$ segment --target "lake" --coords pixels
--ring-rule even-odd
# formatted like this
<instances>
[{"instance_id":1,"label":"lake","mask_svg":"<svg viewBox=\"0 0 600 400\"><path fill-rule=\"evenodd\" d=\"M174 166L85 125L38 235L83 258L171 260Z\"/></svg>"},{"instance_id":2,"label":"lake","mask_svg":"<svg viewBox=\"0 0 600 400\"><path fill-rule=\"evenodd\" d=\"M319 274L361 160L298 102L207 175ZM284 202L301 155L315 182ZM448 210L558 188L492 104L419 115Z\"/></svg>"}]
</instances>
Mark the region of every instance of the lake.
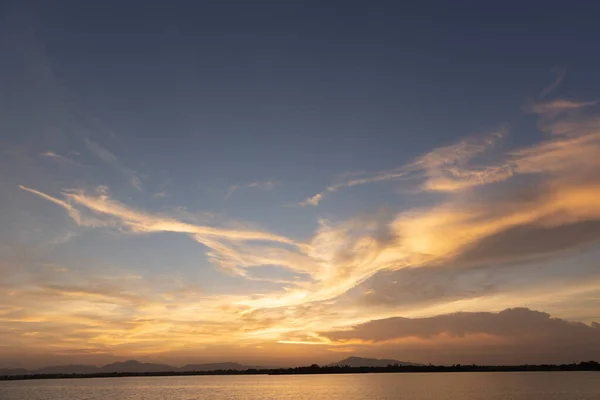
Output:
<instances>
[{"instance_id":1,"label":"lake","mask_svg":"<svg viewBox=\"0 0 600 400\"><path fill-rule=\"evenodd\" d=\"M511 372L491 373L409 373L332 375L232 376L139 377L48 380L14 381L0 382L0 400L190 400L201 399L224 400L248 400L252 399L271 400L360 400L364 399L389 400L393 399L424 400L600 400L600 372Z\"/></svg>"}]
</instances>

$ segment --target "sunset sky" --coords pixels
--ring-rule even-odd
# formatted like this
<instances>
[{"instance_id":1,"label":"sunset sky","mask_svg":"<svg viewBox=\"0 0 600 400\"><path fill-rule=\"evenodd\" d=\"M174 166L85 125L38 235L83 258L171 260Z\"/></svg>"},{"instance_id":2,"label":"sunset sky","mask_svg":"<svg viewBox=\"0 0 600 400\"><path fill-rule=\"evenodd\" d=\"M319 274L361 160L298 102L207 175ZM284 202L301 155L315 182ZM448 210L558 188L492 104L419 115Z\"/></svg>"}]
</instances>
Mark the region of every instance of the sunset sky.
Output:
<instances>
[{"instance_id":1,"label":"sunset sky","mask_svg":"<svg viewBox=\"0 0 600 400\"><path fill-rule=\"evenodd\" d=\"M439 2L272 1L59 1L4 1L0 16L0 367L33 367L56 364L98 364L127 359L175 364L228 361L280 366L332 362L352 355L428 363L502 363L575 362L600 358L600 60L600 4L593 3Z\"/></svg>"}]
</instances>

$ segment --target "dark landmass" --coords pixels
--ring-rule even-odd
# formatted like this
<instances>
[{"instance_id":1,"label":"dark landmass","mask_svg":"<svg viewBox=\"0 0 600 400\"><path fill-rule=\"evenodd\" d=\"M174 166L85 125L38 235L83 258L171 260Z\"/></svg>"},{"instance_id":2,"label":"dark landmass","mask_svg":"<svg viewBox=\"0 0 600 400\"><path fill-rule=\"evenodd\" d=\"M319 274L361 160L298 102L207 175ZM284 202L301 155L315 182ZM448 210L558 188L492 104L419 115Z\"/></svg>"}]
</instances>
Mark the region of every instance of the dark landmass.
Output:
<instances>
[{"instance_id":1,"label":"dark landmass","mask_svg":"<svg viewBox=\"0 0 600 400\"><path fill-rule=\"evenodd\" d=\"M253 366L230 362L194 364L189 364L180 368L165 364L144 363L134 360L127 360L129 361L116 362L99 367L91 365L77 365L73 364L65 365L50 366L34 370L29 370L21 368L16 368L0 369L0 378L3 376L31 376L54 375L82 375L87 376L109 374L140 374L163 373L198 372L236 370L236 371L275 369L280 367Z\"/></svg>"},{"instance_id":2,"label":"dark landmass","mask_svg":"<svg viewBox=\"0 0 600 400\"><path fill-rule=\"evenodd\" d=\"M19 368L3 368L5 369L0 369L0 378L1 376L12 375L26 375L31 373L31 372L25 369Z\"/></svg>"},{"instance_id":3,"label":"dark landmass","mask_svg":"<svg viewBox=\"0 0 600 400\"><path fill-rule=\"evenodd\" d=\"M215 363L193 364L189 364L179 368L179 371L186 372L200 371L204 372L208 371L227 370L232 370L243 371L251 369L261 370L264 369L278 369L278 367L252 366L250 366L232 362L223 362L221 363Z\"/></svg>"},{"instance_id":4,"label":"dark landmass","mask_svg":"<svg viewBox=\"0 0 600 400\"><path fill-rule=\"evenodd\" d=\"M32 372L27 373L44 374L90 374L97 373L101 372L100 368L95 366L85 365L79 365L69 364L71 365L66 365L52 366L41 368Z\"/></svg>"},{"instance_id":5,"label":"dark landmass","mask_svg":"<svg viewBox=\"0 0 600 400\"><path fill-rule=\"evenodd\" d=\"M75 374L80 375L86 375L108 373L143 373L166 372L202 372L232 370L242 371L251 370L277 370L281 367L269 366L245 365L233 362L206 363L196 364L188 364L180 368L165 364L143 363L136 360L123 361L116 362L100 367L92 365L78 365L74 364L51 366L46 367L35 370L28 370L20 368L16 369L0 369L0 376L9 375L71 375ZM384 367L388 365L422 365L393 360L387 360L357 357L350 357L335 363L330 364L327 366L374 367Z\"/></svg>"},{"instance_id":6,"label":"dark landmass","mask_svg":"<svg viewBox=\"0 0 600 400\"><path fill-rule=\"evenodd\" d=\"M262 369L248 369L244 370L232 369L223 369L208 371L180 371L176 370L151 372L103 372L88 374L43 374L33 373L18 375L0 375L0 380L56 379L73 378L91 378L155 376L180 376L203 375L277 375L300 374L344 374L349 373L353 374L360 373L429 373L452 372L504 372L537 371L600 371L600 363L592 361L575 364L545 365L490 366L478 365L462 365L458 364L450 366L422 365L388 365L384 367L369 367L363 366L359 367L343 366L320 366L315 364L308 366L292 368Z\"/></svg>"},{"instance_id":7,"label":"dark landmass","mask_svg":"<svg viewBox=\"0 0 600 400\"><path fill-rule=\"evenodd\" d=\"M99 368L99 372L112 373L147 373L158 372L173 371L178 369L166 364L162 364L142 363L135 360L127 360L129 361L118 362L112 363Z\"/></svg>"},{"instance_id":8,"label":"dark landmass","mask_svg":"<svg viewBox=\"0 0 600 400\"><path fill-rule=\"evenodd\" d=\"M327 367L338 366L361 367L386 367L389 365L412 366L421 366L424 364L420 364L389 359L381 359L365 358L352 356L338 362L326 365Z\"/></svg>"}]
</instances>

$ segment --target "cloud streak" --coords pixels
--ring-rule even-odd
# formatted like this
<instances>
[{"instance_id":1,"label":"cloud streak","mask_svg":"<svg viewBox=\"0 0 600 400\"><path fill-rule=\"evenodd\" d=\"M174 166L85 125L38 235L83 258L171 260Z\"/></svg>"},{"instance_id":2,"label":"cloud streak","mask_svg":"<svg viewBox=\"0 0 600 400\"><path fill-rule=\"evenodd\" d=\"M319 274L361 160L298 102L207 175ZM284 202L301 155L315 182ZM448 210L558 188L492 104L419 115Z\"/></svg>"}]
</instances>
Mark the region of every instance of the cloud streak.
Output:
<instances>
[{"instance_id":1,"label":"cloud streak","mask_svg":"<svg viewBox=\"0 0 600 400\"><path fill-rule=\"evenodd\" d=\"M63 192L64 196L72 202L97 214L117 218L119 222L133 232L143 233L158 232L175 232L209 236L233 240L261 240L270 241L297 246L301 245L289 238L265 232L236 230L198 225L182 222L174 218L157 216L130 208L110 198L105 194L93 196L80 191ZM24 190L35 194L58 205L70 212L75 209L71 204L33 189L19 186Z\"/></svg>"},{"instance_id":2,"label":"cloud streak","mask_svg":"<svg viewBox=\"0 0 600 400\"><path fill-rule=\"evenodd\" d=\"M131 186L138 190L142 190L142 182L137 173L134 171L124 166L114 154L97 143L85 137L84 141L88 149L95 155L105 163L123 175Z\"/></svg>"},{"instance_id":3,"label":"cloud streak","mask_svg":"<svg viewBox=\"0 0 600 400\"><path fill-rule=\"evenodd\" d=\"M515 175L559 172L566 169L561 163L580 164L581 157L592 157L597 150L598 130L600 124L597 118L570 116L571 113L597 105L598 101L578 101L563 99L557 99L550 101L536 102L525 109L539 116L542 129L556 135L566 135L570 138L556 138L544 141L529 148L516 149L496 156L499 161L493 164L486 163L483 156L490 152L507 133L505 128L479 138L465 139L451 145L435 149L423 155L412 162L393 170L381 172L365 178L351 180L333 185L299 203L300 206L318 205L326 195L354 186L396 180L421 180L420 190L435 192L458 192L508 180ZM582 146L593 146L587 150ZM555 119L560 116L564 118Z\"/></svg>"},{"instance_id":4,"label":"cloud streak","mask_svg":"<svg viewBox=\"0 0 600 400\"><path fill-rule=\"evenodd\" d=\"M234 193L240 189L246 188L253 189L258 189L268 191L272 190L278 183L268 180L270 181L258 181L252 182L246 185L237 185L239 184L229 186L229 187L225 195L224 200L230 198Z\"/></svg>"},{"instance_id":5,"label":"cloud streak","mask_svg":"<svg viewBox=\"0 0 600 400\"><path fill-rule=\"evenodd\" d=\"M559 67L554 67L552 70L555 76L555 78L553 82L542 90L538 97L540 99L544 98L556 90L562 83L566 75L566 69Z\"/></svg>"},{"instance_id":6,"label":"cloud streak","mask_svg":"<svg viewBox=\"0 0 600 400\"><path fill-rule=\"evenodd\" d=\"M44 193L21 185L19 185L19 188L26 191L37 195L44 199L49 201L65 209L69 215L78 225L82 224L81 216L78 210L76 210L73 206L66 202L62 200L55 198Z\"/></svg>"},{"instance_id":7,"label":"cloud streak","mask_svg":"<svg viewBox=\"0 0 600 400\"><path fill-rule=\"evenodd\" d=\"M578 101L563 99L558 99L553 101L545 102L541 102L535 103L530 107L530 111L534 113L543 115L547 117L554 117L562 113L579 109L594 106L599 102L597 100L591 101Z\"/></svg>"},{"instance_id":8,"label":"cloud streak","mask_svg":"<svg viewBox=\"0 0 600 400\"><path fill-rule=\"evenodd\" d=\"M494 146L498 140L505 136L506 130L502 129L480 138L472 138L463 140L451 145L435 149L423 155L412 162L393 170L385 171L363 178L350 180L327 187L323 191L308 198L299 203L300 206L318 205L326 195L333 193L345 188L374 183L399 180L418 179L425 180L422 184L422 189L430 191L451 192L506 179L511 175L510 169L503 166L484 166L473 168L468 167L469 161L483 154L490 148Z\"/></svg>"},{"instance_id":9,"label":"cloud streak","mask_svg":"<svg viewBox=\"0 0 600 400\"><path fill-rule=\"evenodd\" d=\"M270 181L259 181L253 182L249 184L248 185L249 188L254 188L258 189L269 190L273 189L276 185L276 183L272 181L268 180Z\"/></svg>"}]
</instances>

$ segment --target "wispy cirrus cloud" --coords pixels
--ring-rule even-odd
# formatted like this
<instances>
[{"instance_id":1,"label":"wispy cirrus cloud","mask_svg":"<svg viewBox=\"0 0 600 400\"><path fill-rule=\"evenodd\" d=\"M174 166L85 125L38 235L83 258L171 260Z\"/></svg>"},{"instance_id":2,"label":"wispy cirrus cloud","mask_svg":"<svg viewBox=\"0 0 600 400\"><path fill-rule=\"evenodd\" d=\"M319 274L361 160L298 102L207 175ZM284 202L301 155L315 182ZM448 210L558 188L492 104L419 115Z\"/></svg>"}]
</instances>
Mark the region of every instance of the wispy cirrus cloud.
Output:
<instances>
[{"instance_id":1,"label":"wispy cirrus cloud","mask_svg":"<svg viewBox=\"0 0 600 400\"><path fill-rule=\"evenodd\" d=\"M248 188L254 188L259 189L270 190L274 188L277 184L278 183L269 180L267 181L258 181L247 184Z\"/></svg>"},{"instance_id":2,"label":"wispy cirrus cloud","mask_svg":"<svg viewBox=\"0 0 600 400\"><path fill-rule=\"evenodd\" d=\"M350 180L329 186L322 191L306 199L299 203L300 206L305 206L310 205L315 206L319 204L327 194L330 194L344 188L378 182L396 180L405 178L410 174L405 171L395 171L388 171L368 177Z\"/></svg>"},{"instance_id":3,"label":"wispy cirrus cloud","mask_svg":"<svg viewBox=\"0 0 600 400\"><path fill-rule=\"evenodd\" d=\"M494 146L498 140L506 135L506 129L501 129L479 138L474 137L462 140L454 144L435 149L423 155L412 162L392 170L384 171L362 178L350 180L329 186L322 191L300 202L301 206L318 205L326 195L336 192L341 189L355 186L380 182L414 179L425 180L421 187L426 190L437 191L455 191L487 183L505 179L511 171L503 167L487 166L473 167L468 164L472 159L483 154L490 148Z\"/></svg>"},{"instance_id":4,"label":"wispy cirrus cloud","mask_svg":"<svg viewBox=\"0 0 600 400\"><path fill-rule=\"evenodd\" d=\"M105 163L123 175L131 186L138 190L142 190L142 181L135 171L123 165L121 161L110 151L99 144L85 137L84 141L88 149Z\"/></svg>"},{"instance_id":5,"label":"wispy cirrus cloud","mask_svg":"<svg viewBox=\"0 0 600 400\"><path fill-rule=\"evenodd\" d=\"M547 96L556 90L563 82L566 75L567 70L562 67L557 66L552 69L552 73L554 74L554 80L539 93L538 99L541 99Z\"/></svg>"},{"instance_id":6,"label":"wispy cirrus cloud","mask_svg":"<svg viewBox=\"0 0 600 400\"><path fill-rule=\"evenodd\" d=\"M227 190L226 194L225 195L224 199L227 199L231 197L239 187L238 185L231 185Z\"/></svg>"},{"instance_id":7,"label":"wispy cirrus cloud","mask_svg":"<svg viewBox=\"0 0 600 400\"><path fill-rule=\"evenodd\" d=\"M272 190L276 185L277 187L277 182L272 181L268 180L269 181L255 181L245 185L237 184L229 186L225 195L224 199L230 198L234 193L240 189L246 188L251 189L259 189L268 191Z\"/></svg>"},{"instance_id":8,"label":"wispy cirrus cloud","mask_svg":"<svg viewBox=\"0 0 600 400\"><path fill-rule=\"evenodd\" d=\"M250 268L262 265L277 265L291 271L306 273L310 278L301 288L254 300L244 300L244 304L252 308L287 306L335 298L381 271L432 265L455 259L485 239L519 227L547 227L567 225L600 219L600 207L596 200L600 195L600 184L595 177L600 165L592 160L600 160L600 134L587 128L570 136L557 136L531 147L511 151L505 160L489 167L484 164L476 170L465 168L464 163L486 152L502 134L495 133L477 140L469 139L452 146L436 149L410 164L410 168L426 172L425 185L433 190L448 179L456 185L484 186L488 183L506 181L514 174L530 174L540 180L540 190L533 196L521 198L520 189L507 187L503 198L492 202L473 196L450 197L434 207L406 210L385 218L361 218L335 224L323 220L309 243L299 243L289 238L267 232L235 230L184 223L174 218L154 215L129 208L104 194L92 195L79 191L63 193L69 203L34 190L28 190L73 212L74 205L111 219L132 232L175 232L188 234L211 249L207 256L216 264L232 273L244 276ZM255 246L251 241L268 241L277 246ZM291 245L292 249L281 250L281 245Z\"/></svg>"},{"instance_id":9,"label":"wispy cirrus cloud","mask_svg":"<svg viewBox=\"0 0 600 400\"><path fill-rule=\"evenodd\" d=\"M39 154L41 155L41 156L58 159L64 159L64 157L52 151L46 151Z\"/></svg>"},{"instance_id":10,"label":"wispy cirrus cloud","mask_svg":"<svg viewBox=\"0 0 600 400\"><path fill-rule=\"evenodd\" d=\"M572 136L571 140L553 140L545 141L528 149L517 149L494 155L499 161L491 164L483 156L494 149L499 140L507 136L507 129L503 128L484 136L465 139L451 145L435 149L419 157L412 162L393 170L380 172L364 178L351 180L333 185L299 203L300 206L318 205L326 195L354 186L379 182L399 180L421 180L420 190L439 192L456 192L484 185L506 181L516 174L528 174L563 168L562 166L552 166L540 157L558 158L561 153L570 161L575 152L581 152L580 156L586 156L586 153L594 152L595 148L586 150L577 144L595 142L596 138L592 132L598 129L598 119L593 117L569 117L570 113L585 109L597 105L598 101L579 101L563 99L556 99L549 101L537 101L524 108L526 111L536 114L540 117L540 128L554 134L568 134ZM536 160L544 166L536 170L530 167Z\"/></svg>"},{"instance_id":11,"label":"wispy cirrus cloud","mask_svg":"<svg viewBox=\"0 0 600 400\"><path fill-rule=\"evenodd\" d=\"M62 207L67 211L69 215L78 225L82 224L81 216L78 210L70 204L68 202L55 198L37 190L25 187L26 186L19 185L19 188L42 197L42 198Z\"/></svg>"},{"instance_id":12,"label":"wispy cirrus cloud","mask_svg":"<svg viewBox=\"0 0 600 400\"><path fill-rule=\"evenodd\" d=\"M89 195L82 191L62 192L64 196L73 203L83 207L99 215L117 218L119 222L133 232L145 233L154 232L175 232L219 237L233 240L261 240L278 242L283 244L300 245L293 240L282 236L260 231L245 231L190 224L168 217L154 215L130 208L117 201L112 199L104 193L104 188L99 195ZM21 186L22 189L38 195L64 208L68 211L75 210L71 204L33 189Z\"/></svg>"},{"instance_id":13,"label":"wispy cirrus cloud","mask_svg":"<svg viewBox=\"0 0 600 400\"><path fill-rule=\"evenodd\" d=\"M41 153L40 152L40 156L48 158L54 160L59 163L67 165L80 166L82 166L82 164L70 158L57 153L53 151L46 151Z\"/></svg>"},{"instance_id":14,"label":"wispy cirrus cloud","mask_svg":"<svg viewBox=\"0 0 600 400\"><path fill-rule=\"evenodd\" d=\"M527 109L534 113L543 115L547 117L554 117L562 113L567 111L571 111L579 109L596 105L598 102L598 100L590 101L579 101L564 99L557 99L552 101L544 102L537 102L533 104Z\"/></svg>"}]
</instances>

